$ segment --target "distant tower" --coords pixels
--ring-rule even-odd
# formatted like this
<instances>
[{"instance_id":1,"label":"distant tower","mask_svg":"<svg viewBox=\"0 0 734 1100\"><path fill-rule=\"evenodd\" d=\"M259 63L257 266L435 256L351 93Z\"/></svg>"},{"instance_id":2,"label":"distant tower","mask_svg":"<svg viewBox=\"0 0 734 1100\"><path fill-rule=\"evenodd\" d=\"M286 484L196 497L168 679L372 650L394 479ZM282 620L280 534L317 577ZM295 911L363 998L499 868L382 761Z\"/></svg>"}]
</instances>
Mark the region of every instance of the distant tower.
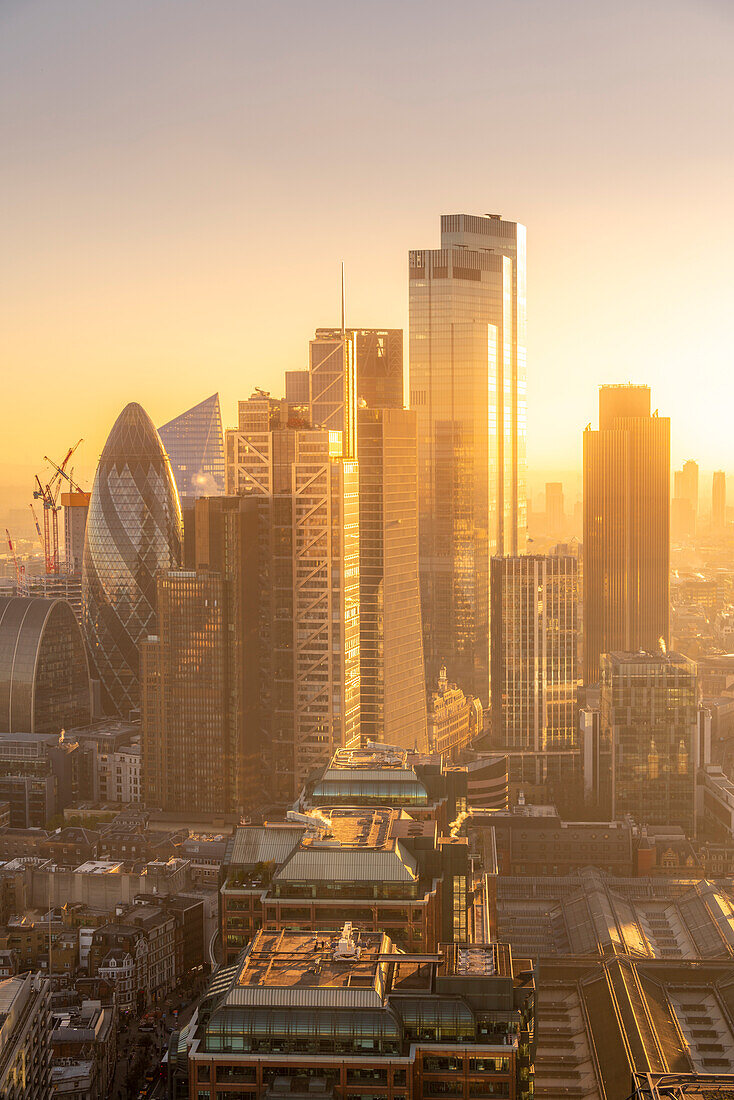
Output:
<instances>
[{"instance_id":1,"label":"distant tower","mask_svg":"<svg viewBox=\"0 0 734 1100\"><path fill-rule=\"evenodd\" d=\"M584 431L584 598L584 682L591 685L599 680L599 655L613 651L657 650L660 638L669 639L670 473L670 420L650 414L650 387L648 386L601 386L599 404L599 431Z\"/></svg>"},{"instance_id":2,"label":"distant tower","mask_svg":"<svg viewBox=\"0 0 734 1100\"><path fill-rule=\"evenodd\" d=\"M83 560L82 583L83 624L93 670L101 681L108 710L123 716L139 706L139 643L156 629L156 576L158 571L179 567L182 555L182 519L179 499L168 458L152 421L139 404L131 403L121 412L108 437L98 465L90 501Z\"/></svg>"},{"instance_id":3,"label":"distant tower","mask_svg":"<svg viewBox=\"0 0 734 1100\"><path fill-rule=\"evenodd\" d=\"M712 528L720 532L724 530L726 525L726 476L724 471L715 471L713 475L712 490L712 507L711 514Z\"/></svg>"}]
</instances>

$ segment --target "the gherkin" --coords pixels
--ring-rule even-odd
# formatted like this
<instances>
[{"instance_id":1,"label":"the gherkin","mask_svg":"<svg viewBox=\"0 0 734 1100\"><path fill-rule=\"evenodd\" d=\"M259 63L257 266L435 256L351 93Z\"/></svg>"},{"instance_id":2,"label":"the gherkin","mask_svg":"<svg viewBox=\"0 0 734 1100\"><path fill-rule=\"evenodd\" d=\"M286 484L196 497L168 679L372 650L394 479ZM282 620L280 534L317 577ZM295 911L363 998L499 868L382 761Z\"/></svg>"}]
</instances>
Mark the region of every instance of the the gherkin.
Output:
<instances>
[{"instance_id":1,"label":"the gherkin","mask_svg":"<svg viewBox=\"0 0 734 1100\"><path fill-rule=\"evenodd\" d=\"M182 523L180 503L169 460L151 419L138 403L129 403L120 414L111 431L99 461L89 506L82 574L83 623L93 669L101 682L107 710L124 716L139 706L139 643L156 629L156 572L179 567L182 553Z\"/></svg>"}]
</instances>

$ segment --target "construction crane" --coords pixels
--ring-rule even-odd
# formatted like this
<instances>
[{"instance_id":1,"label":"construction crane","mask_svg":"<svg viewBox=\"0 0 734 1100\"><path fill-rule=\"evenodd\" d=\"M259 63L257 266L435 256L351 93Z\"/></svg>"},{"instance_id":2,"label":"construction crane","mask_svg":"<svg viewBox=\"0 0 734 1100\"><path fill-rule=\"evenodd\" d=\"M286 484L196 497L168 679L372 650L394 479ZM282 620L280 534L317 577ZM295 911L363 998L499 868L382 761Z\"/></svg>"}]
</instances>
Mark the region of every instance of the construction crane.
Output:
<instances>
[{"instance_id":1,"label":"construction crane","mask_svg":"<svg viewBox=\"0 0 734 1100\"><path fill-rule=\"evenodd\" d=\"M66 467L70 459L78 447L83 441L81 438L67 453L60 466L48 456L44 456L44 461L49 463L55 471L54 480L60 477L67 481L70 487L73 492L85 492L73 479L73 471L67 472Z\"/></svg>"},{"instance_id":2,"label":"construction crane","mask_svg":"<svg viewBox=\"0 0 734 1100\"><path fill-rule=\"evenodd\" d=\"M19 562L9 531L6 527L6 533L8 545L15 566L16 582L16 588L19 595L25 587L25 565Z\"/></svg>"},{"instance_id":3,"label":"construction crane","mask_svg":"<svg viewBox=\"0 0 734 1100\"><path fill-rule=\"evenodd\" d=\"M60 565L59 552L58 515L60 508L58 501L62 478L74 485L71 475L66 472L66 467L70 459L82 441L80 438L67 452L61 464L57 464L44 455L44 459L54 467L54 473L45 486L36 474L36 488L33 493L33 497L42 501L44 525L43 542L46 570L47 574L58 574Z\"/></svg>"}]
</instances>

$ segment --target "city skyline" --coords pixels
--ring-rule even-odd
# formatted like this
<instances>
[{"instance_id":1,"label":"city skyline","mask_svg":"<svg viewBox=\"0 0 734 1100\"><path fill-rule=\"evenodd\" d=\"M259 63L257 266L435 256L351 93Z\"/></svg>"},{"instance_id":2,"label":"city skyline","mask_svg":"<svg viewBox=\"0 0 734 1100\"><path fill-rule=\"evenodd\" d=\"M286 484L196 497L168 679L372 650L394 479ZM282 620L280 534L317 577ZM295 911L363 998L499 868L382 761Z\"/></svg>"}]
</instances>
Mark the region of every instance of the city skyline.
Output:
<instances>
[{"instance_id":1,"label":"city skyline","mask_svg":"<svg viewBox=\"0 0 734 1100\"><path fill-rule=\"evenodd\" d=\"M240 66L240 50L256 35L270 48L277 34L274 17L222 2L218 20L193 3L173 21L151 5L72 5L76 42L57 49L70 6L49 0L32 5L5 4L1 19L6 116L3 126L7 187L2 226L11 278L1 307L4 358L15 375L57 389L58 423L36 411L35 386L20 386L0 439L0 478L8 487L81 434L86 438L77 465L88 486L115 410L134 398L161 424L212 392L212 379L222 395L225 427L233 423L235 402L257 384L276 390L284 369L305 368L313 320L339 322L339 260L347 262L347 323L407 328L406 251L432 236L438 212L497 210L528 225L531 317L528 339L529 467L580 468L581 431L593 414L598 384L636 380L662 393L673 424L672 457L676 465L694 455L704 470L726 468L726 397L732 395L724 316L732 276L722 259L734 242L727 212L730 156L721 144L732 80L728 64L734 25L723 4L668 3L662 23L653 10L566 2L558 20L535 2L513 11L463 5L477 33L438 26L438 8L425 4L425 23L411 19L408 6L389 9L389 35L362 5L318 4L325 20L310 21L292 5L285 29L278 96L266 101L254 83L268 62ZM469 184L459 156L415 186L415 166L430 147L435 129L451 125L453 147L468 145L480 120L493 115L506 156L479 152ZM455 85L431 92L429 110L407 129L421 102L409 76L416 63L431 69L459 35L475 99L468 105ZM365 127L364 139L385 146L396 167L389 188L362 156L349 163L323 138L353 121ZM324 65L339 26L363 43L365 55ZM302 287L283 323L285 256L290 280ZM701 380L700 396L690 394L690 364ZM187 149L203 148L202 166L191 162ZM378 55L383 87L376 89L373 56ZM479 68L483 41L493 64ZM723 398L714 405L704 396L717 387ZM696 218L695 248L686 226ZM678 136L688 132L684 158Z\"/></svg>"}]
</instances>

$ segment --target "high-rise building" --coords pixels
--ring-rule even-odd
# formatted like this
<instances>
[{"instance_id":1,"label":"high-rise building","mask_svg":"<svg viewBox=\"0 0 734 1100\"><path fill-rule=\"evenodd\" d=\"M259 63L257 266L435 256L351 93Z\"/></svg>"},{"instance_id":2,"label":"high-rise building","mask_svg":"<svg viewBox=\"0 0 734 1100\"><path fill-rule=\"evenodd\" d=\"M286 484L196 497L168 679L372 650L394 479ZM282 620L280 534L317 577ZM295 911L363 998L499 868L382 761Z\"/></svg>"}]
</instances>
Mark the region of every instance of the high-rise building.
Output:
<instances>
[{"instance_id":1,"label":"high-rise building","mask_svg":"<svg viewBox=\"0 0 734 1100\"><path fill-rule=\"evenodd\" d=\"M340 330L319 330L330 335L317 335L309 344L311 424L315 427L341 432L344 459L354 459L357 453L356 433L357 389L356 349L357 341L354 331L346 330L343 337Z\"/></svg>"},{"instance_id":2,"label":"high-rise building","mask_svg":"<svg viewBox=\"0 0 734 1100\"><path fill-rule=\"evenodd\" d=\"M674 492L671 508L671 532L674 537L680 539L691 538L695 535L698 507L698 492L699 470L696 461L688 460L680 470L674 472Z\"/></svg>"},{"instance_id":3,"label":"high-rise building","mask_svg":"<svg viewBox=\"0 0 734 1100\"><path fill-rule=\"evenodd\" d=\"M147 803L171 810L246 812L262 799L261 738L259 698L259 533L258 500L223 496L198 499L195 510L195 570L169 571L158 576L158 633L141 644L141 683L145 797Z\"/></svg>"},{"instance_id":4,"label":"high-rise building","mask_svg":"<svg viewBox=\"0 0 734 1100\"><path fill-rule=\"evenodd\" d=\"M356 359L356 394L357 404L365 403L369 408L403 408L405 403L403 385L403 329L357 329L351 328L346 330L347 337L354 340ZM315 340L341 340L341 329L317 328Z\"/></svg>"},{"instance_id":5,"label":"high-rise building","mask_svg":"<svg viewBox=\"0 0 734 1100\"><path fill-rule=\"evenodd\" d=\"M601 656L600 730L602 738L611 745L612 815L618 819L629 813L638 824L681 826L688 836L694 836L696 825L696 769L706 761L701 759L695 663L677 653L612 652Z\"/></svg>"},{"instance_id":6,"label":"high-rise building","mask_svg":"<svg viewBox=\"0 0 734 1100\"><path fill-rule=\"evenodd\" d=\"M532 556L494 557L491 564L491 604L492 745L509 756L510 783L547 785L559 792L581 774L575 714L575 696L578 679L577 640L578 588L578 561L575 556Z\"/></svg>"},{"instance_id":7,"label":"high-rise building","mask_svg":"<svg viewBox=\"0 0 734 1100\"><path fill-rule=\"evenodd\" d=\"M191 497L209 496L224 492L225 466L223 436L219 395L216 393L159 428L159 434L169 458L177 488L182 502Z\"/></svg>"},{"instance_id":8,"label":"high-rise building","mask_svg":"<svg viewBox=\"0 0 734 1100\"><path fill-rule=\"evenodd\" d=\"M182 527L181 508L168 457L153 424L141 406L132 402L121 412L108 437L97 468L90 503L85 542L82 579L83 625L93 668L101 682L109 711L125 716L139 705L139 644L145 637L156 632L156 574L179 566L182 552Z\"/></svg>"},{"instance_id":9,"label":"high-rise building","mask_svg":"<svg viewBox=\"0 0 734 1100\"><path fill-rule=\"evenodd\" d=\"M526 232L524 226L495 216L478 217L458 213L441 217L441 249L410 251L410 404L418 414L420 556L425 655L428 675L434 678L445 661L450 676L487 705L489 698L489 561L494 554L519 554L525 550L527 507L525 444L526 432Z\"/></svg>"},{"instance_id":10,"label":"high-rise building","mask_svg":"<svg viewBox=\"0 0 734 1100\"><path fill-rule=\"evenodd\" d=\"M724 471L715 471L713 475L712 488L712 500L711 519L713 529L717 531L723 531L726 525L726 476Z\"/></svg>"},{"instance_id":11,"label":"high-rise building","mask_svg":"<svg viewBox=\"0 0 734 1100\"><path fill-rule=\"evenodd\" d=\"M426 705L418 566L416 414L406 409L358 409L359 510L359 548L361 729L364 736L404 747L427 748Z\"/></svg>"},{"instance_id":12,"label":"high-rise building","mask_svg":"<svg viewBox=\"0 0 734 1100\"><path fill-rule=\"evenodd\" d=\"M0 979L0 1095L7 1100L45 1100L56 1092L52 1083L51 1064L51 981L40 974L28 973Z\"/></svg>"},{"instance_id":13,"label":"high-rise building","mask_svg":"<svg viewBox=\"0 0 734 1100\"><path fill-rule=\"evenodd\" d=\"M310 399L310 373L308 369L290 370L285 371L285 400L289 405L304 406L308 406Z\"/></svg>"},{"instance_id":14,"label":"high-rise building","mask_svg":"<svg viewBox=\"0 0 734 1100\"><path fill-rule=\"evenodd\" d=\"M86 724L91 720L91 698L89 668L83 634L71 608L64 599L0 598L0 732L59 735L63 729Z\"/></svg>"},{"instance_id":15,"label":"high-rise building","mask_svg":"<svg viewBox=\"0 0 734 1100\"><path fill-rule=\"evenodd\" d=\"M587 427L583 437L584 455L584 680L588 685L599 680L599 660L601 653L614 651L657 650L660 637L669 638L670 420L650 413L650 387L626 385L600 387L598 432Z\"/></svg>"},{"instance_id":16,"label":"high-rise building","mask_svg":"<svg viewBox=\"0 0 734 1100\"><path fill-rule=\"evenodd\" d=\"M263 670L261 705L269 723L270 778L279 797L294 797L311 769L329 759L334 750L360 730L359 489L357 462L343 457L341 432L280 427L267 401L257 394L248 402L240 402L240 430L227 433L227 484L230 492L261 497L263 609L261 623L262 651L269 666Z\"/></svg>"},{"instance_id":17,"label":"high-rise building","mask_svg":"<svg viewBox=\"0 0 734 1100\"><path fill-rule=\"evenodd\" d=\"M562 482L546 483L545 490L546 514L546 528L549 533L557 534L562 531L564 523L564 498Z\"/></svg>"},{"instance_id":18,"label":"high-rise building","mask_svg":"<svg viewBox=\"0 0 734 1100\"><path fill-rule=\"evenodd\" d=\"M61 502L64 514L64 532L66 573L81 575L87 518L91 494L77 490L61 494Z\"/></svg>"}]
</instances>

